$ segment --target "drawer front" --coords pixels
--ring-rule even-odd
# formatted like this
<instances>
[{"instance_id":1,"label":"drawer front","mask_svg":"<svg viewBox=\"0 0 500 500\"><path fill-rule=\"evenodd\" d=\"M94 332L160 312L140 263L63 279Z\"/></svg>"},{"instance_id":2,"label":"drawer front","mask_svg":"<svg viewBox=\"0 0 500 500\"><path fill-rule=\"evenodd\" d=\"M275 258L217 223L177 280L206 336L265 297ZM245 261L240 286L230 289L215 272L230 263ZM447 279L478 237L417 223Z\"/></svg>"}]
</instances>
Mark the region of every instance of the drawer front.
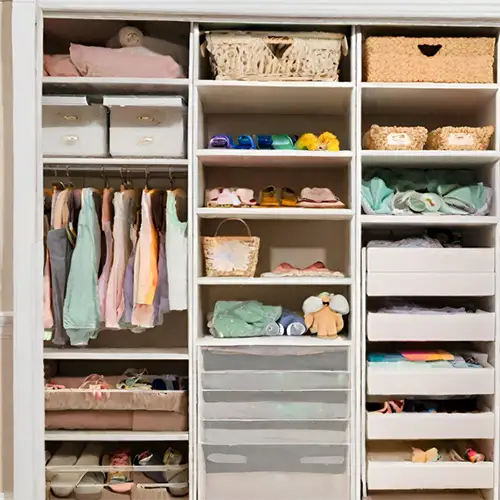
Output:
<instances>
[{"instance_id":1,"label":"drawer front","mask_svg":"<svg viewBox=\"0 0 500 500\"><path fill-rule=\"evenodd\" d=\"M256 372L240 370L241 371L209 372L202 373L202 389L230 390L254 390L283 391L325 389L347 389L349 386L349 376L347 372L341 372L273 371L262 371Z\"/></svg>"},{"instance_id":2,"label":"drawer front","mask_svg":"<svg viewBox=\"0 0 500 500\"><path fill-rule=\"evenodd\" d=\"M131 106L122 108L116 107L111 108L110 123L110 152L112 156L142 156L157 157L162 156L180 158L184 158L186 154L185 149L185 137L184 116L182 111L170 108L147 108Z\"/></svg>"},{"instance_id":3,"label":"drawer front","mask_svg":"<svg viewBox=\"0 0 500 500\"><path fill-rule=\"evenodd\" d=\"M224 446L202 445L205 461L204 481L205 500L303 500L307 498L317 500L330 499L334 490L336 500L348 500L349 496L348 454L345 446L320 445Z\"/></svg>"},{"instance_id":4,"label":"drawer front","mask_svg":"<svg viewBox=\"0 0 500 500\"><path fill-rule=\"evenodd\" d=\"M392 313L367 313L367 336L370 341L388 342L397 341L493 341L495 336L495 313L483 313L408 314Z\"/></svg>"},{"instance_id":5,"label":"drawer front","mask_svg":"<svg viewBox=\"0 0 500 500\"><path fill-rule=\"evenodd\" d=\"M345 391L315 391L278 392L256 391L251 392L235 391L203 391L203 399L201 407L201 418L218 420L243 419L262 419L309 420L340 419L347 418L349 414L349 393Z\"/></svg>"},{"instance_id":6,"label":"drawer front","mask_svg":"<svg viewBox=\"0 0 500 500\"><path fill-rule=\"evenodd\" d=\"M476 395L480 394L488 395L494 393L494 371L493 367L485 368L445 368L411 369L368 366L367 375L367 394L372 395L410 395L419 396Z\"/></svg>"},{"instance_id":7,"label":"drawer front","mask_svg":"<svg viewBox=\"0 0 500 500\"><path fill-rule=\"evenodd\" d=\"M349 369L347 348L317 348L275 347L271 350L267 347L239 347L235 348L202 348L202 356L203 368L204 372L217 371L287 371L345 371Z\"/></svg>"},{"instance_id":8,"label":"drawer front","mask_svg":"<svg viewBox=\"0 0 500 500\"><path fill-rule=\"evenodd\" d=\"M42 151L45 156L79 156L104 157L108 155L108 138L107 115L106 109L101 106L44 106L42 117Z\"/></svg>"},{"instance_id":9,"label":"drawer front","mask_svg":"<svg viewBox=\"0 0 500 500\"><path fill-rule=\"evenodd\" d=\"M367 276L367 295L372 296L491 296L495 294L495 274L491 273L476 274L456 273L427 273L369 272Z\"/></svg>"},{"instance_id":10,"label":"drawer front","mask_svg":"<svg viewBox=\"0 0 500 500\"><path fill-rule=\"evenodd\" d=\"M491 248L441 248L437 249L423 248L367 248L367 267L368 273L469 273L495 273L495 249Z\"/></svg>"},{"instance_id":11,"label":"drawer front","mask_svg":"<svg viewBox=\"0 0 500 500\"><path fill-rule=\"evenodd\" d=\"M343 420L337 421L265 421L238 420L234 421L203 421L202 434L202 442L206 444L227 445L284 444L345 444L349 442L348 427L348 422Z\"/></svg>"}]
</instances>

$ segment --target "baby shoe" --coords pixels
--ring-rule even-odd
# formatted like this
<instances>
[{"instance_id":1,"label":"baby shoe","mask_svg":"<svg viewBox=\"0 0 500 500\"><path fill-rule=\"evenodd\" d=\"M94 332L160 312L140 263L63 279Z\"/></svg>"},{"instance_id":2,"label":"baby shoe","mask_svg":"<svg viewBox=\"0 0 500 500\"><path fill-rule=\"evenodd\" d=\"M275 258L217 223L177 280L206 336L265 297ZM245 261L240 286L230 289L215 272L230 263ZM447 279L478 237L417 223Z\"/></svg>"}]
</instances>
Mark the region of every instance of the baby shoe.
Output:
<instances>
[{"instance_id":1,"label":"baby shoe","mask_svg":"<svg viewBox=\"0 0 500 500\"><path fill-rule=\"evenodd\" d=\"M298 198L294 191L290 188L284 187L281 191L280 203L282 206L289 207L296 207L298 202Z\"/></svg>"},{"instance_id":2,"label":"baby shoe","mask_svg":"<svg viewBox=\"0 0 500 500\"><path fill-rule=\"evenodd\" d=\"M233 148L234 146L231 136L225 135L214 135L210 140L208 146L210 148Z\"/></svg>"},{"instance_id":3,"label":"baby shoe","mask_svg":"<svg viewBox=\"0 0 500 500\"><path fill-rule=\"evenodd\" d=\"M262 207L279 207L278 195L275 186L271 185L260 191L259 204Z\"/></svg>"},{"instance_id":4,"label":"baby shoe","mask_svg":"<svg viewBox=\"0 0 500 500\"><path fill-rule=\"evenodd\" d=\"M233 145L235 149L256 149L256 145L254 139L251 135L242 135L237 137L237 144Z\"/></svg>"},{"instance_id":5,"label":"baby shoe","mask_svg":"<svg viewBox=\"0 0 500 500\"><path fill-rule=\"evenodd\" d=\"M241 206L245 207L249 207L256 206L257 202L255 198L254 197L254 191L251 189L243 188L239 188L235 190L235 193L239 199L241 203Z\"/></svg>"},{"instance_id":6,"label":"baby shoe","mask_svg":"<svg viewBox=\"0 0 500 500\"><path fill-rule=\"evenodd\" d=\"M284 309L281 318L278 320L280 325L283 327L287 335L292 336L299 336L304 334L307 330L305 323L304 318L298 314L294 312Z\"/></svg>"},{"instance_id":7,"label":"baby shoe","mask_svg":"<svg viewBox=\"0 0 500 500\"><path fill-rule=\"evenodd\" d=\"M319 150L332 151L340 151L340 143L337 137L333 134L329 132L323 132L318 138L319 143L318 148Z\"/></svg>"},{"instance_id":8,"label":"baby shoe","mask_svg":"<svg viewBox=\"0 0 500 500\"><path fill-rule=\"evenodd\" d=\"M241 207L242 203L236 192L228 188L217 187L213 189L206 192L206 206L212 208L236 208Z\"/></svg>"}]
</instances>

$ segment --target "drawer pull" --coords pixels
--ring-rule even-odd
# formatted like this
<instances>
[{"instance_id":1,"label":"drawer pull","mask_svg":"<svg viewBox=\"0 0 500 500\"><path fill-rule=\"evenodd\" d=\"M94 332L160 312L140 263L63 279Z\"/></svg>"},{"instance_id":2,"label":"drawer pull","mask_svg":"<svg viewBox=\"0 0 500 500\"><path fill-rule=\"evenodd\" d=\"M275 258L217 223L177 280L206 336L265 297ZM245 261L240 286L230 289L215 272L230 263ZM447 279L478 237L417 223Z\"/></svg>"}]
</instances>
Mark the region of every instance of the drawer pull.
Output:
<instances>
[{"instance_id":1,"label":"drawer pull","mask_svg":"<svg viewBox=\"0 0 500 500\"><path fill-rule=\"evenodd\" d=\"M149 116L139 116L136 118L140 121L145 121L152 122L154 118Z\"/></svg>"},{"instance_id":2,"label":"drawer pull","mask_svg":"<svg viewBox=\"0 0 500 500\"><path fill-rule=\"evenodd\" d=\"M153 137L143 137L139 139L138 144L141 145L149 144L153 142Z\"/></svg>"},{"instance_id":3,"label":"drawer pull","mask_svg":"<svg viewBox=\"0 0 500 500\"><path fill-rule=\"evenodd\" d=\"M80 118L78 116L74 115L64 115L64 117L63 118L68 121L76 121Z\"/></svg>"},{"instance_id":4,"label":"drawer pull","mask_svg":"<svg viewBox=\"0 0 500 500\"><path fill-rule=\"evenodd\" d=\"M247 464L247 457L242 455L230 454L218 453L208 454L207 460L214 463L218 463Z\"/></svg>"},{"instance_id":5,"label":"drawer pull","mask_svg":"<svg viewBox=\"0 0 500 500\"><path fill-rule=\"evenodd\" d=\"M79 137L75 135L67 135L69 136L64 136L62 137L62 141L67 144L72 144L76 143L79 139Z\"/></svg>"}]
</instances>

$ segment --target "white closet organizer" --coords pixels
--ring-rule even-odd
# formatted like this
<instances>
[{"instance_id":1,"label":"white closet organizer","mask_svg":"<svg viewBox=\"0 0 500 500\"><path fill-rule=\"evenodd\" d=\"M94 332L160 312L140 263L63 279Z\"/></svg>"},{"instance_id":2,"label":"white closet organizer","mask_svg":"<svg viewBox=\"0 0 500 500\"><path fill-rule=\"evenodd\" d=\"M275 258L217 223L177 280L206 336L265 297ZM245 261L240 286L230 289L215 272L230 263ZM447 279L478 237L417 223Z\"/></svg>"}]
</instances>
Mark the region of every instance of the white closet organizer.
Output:
<instances>
[{"instance_id":1,"label":"white closet organizer","mask_svg":"<svg viewBox=\"0 0 500 500\"><path fill-rule=\"evenodd\" d=\"M17 262L16 322L43 336L42 297L42 190L56 180L97 187L129 180L139 189L147 182L157 188L182 187L188 192L189 266L188 311L168 313L162 325L143 333L103 331L85 349L29 346L35 373L26 396L20 392L16 404L16 469L23 465L19 455L33 457L26 465L34 483L27 484L16 471L15 500L53 498L49 482L44 490L45 474L101 470L101 465L44 467L42 442L50 452L63 442L100 442L104 448L127 447L133 454L149 449L159 453L171 446L188 458L190 500L358 500L367 496L375 500L493 500L499 496L499 432L497 314L499 305L498 244L500 134L495 132L488 151L364 151L361 138L371 125L425 126L430 130L442 125L499 126L499 84L365 83L363 43L369 35L460 36L497 36L497 29L466 26L410 26L396 20L379 27L363 22L325 21L320 25L299 20L274 24L272 19L223 21L194 15L177 18L151 12L150 3L131 12L85 12L43 11L37 24L37 97L30 140L40 144L33 170L23 167L37 200L29 273ZM149 373L172 373L189 377L189 429L164 431L44 429L42 360L57 362L61 378L88 374L121 375L126 368L146 368ZM299 82L214 80L200 48L207 30L248 28L266 31L326 31L346 34L350 52L341 60L339 82ZM488 216L415 216L365 215L361 207L361 181L368 168L472 170L496 194ZM42 52L57 53L71 41L101 46L127 23L137 25L147 35L180 41L189 55L184 78L41 77ZM339 339L287 336L223 339L210 336L208 315L219 300L257 300L300 312L305 298L325 292L344 294L351 306ZM254 236L260 237L260 250L255 277L207 277L201 237L214 235L220 223L227 218L243 219ZM205 191L220 186L250 188L256 195L269 184L299 191L306 186L329 187L346 205L341 209L262 208L208 208ZM340 138L340 152L325 151L210 149L207 144L213 135L321 133L327 129ZM442 367L425 371L368 362L373 354L426 348L477 353L482 368L461 370ZM391 414L369 413L365 405L389 400L434 399L445 396L475 396L475 411L442 413L405 412ZM383 248L366 246L372 239L398 239L420 230L460 231L463 248ZM411 447L447 447L458 441L473 441L474 450L485 454L485 462L411 463ZM63 133L52 129L51 150L42 140L42 102L56 108L62 103L77 108L61 118L75 128ZM391 314L382 309L393 298L422 303L426 307L472 307L483 313ZM345 277L262 277L284 261L303 268L318 260ZM89 120L84 133L96 132L102 142L103 110L106 118L104 146L74 130ZM20 291L36 311L32 322L20 316ZM236 222L223 225L224 235L242 235ZM62 121L57 108L44 122L45 128ZM24 159L18 124L15 155ZM178 115L173 128L169 128L167 105ZM103 500L117 498L109 489L103 489ZM85 145L89 139L97 149L89 156ZM61 143L78 154L61 152ZM37 276L35 291L26 282ZM144 144L137 148L137 128ZM132 493L130 500L149 500ZM16 177L16 193L21 190L20 177ZM127 125L139 119L141 128ZM16 244L27 239L17 233ZM169 130L163 143L161 129ZM133 473L152 472L140 467Z\"/></svg>"}]
</instances>

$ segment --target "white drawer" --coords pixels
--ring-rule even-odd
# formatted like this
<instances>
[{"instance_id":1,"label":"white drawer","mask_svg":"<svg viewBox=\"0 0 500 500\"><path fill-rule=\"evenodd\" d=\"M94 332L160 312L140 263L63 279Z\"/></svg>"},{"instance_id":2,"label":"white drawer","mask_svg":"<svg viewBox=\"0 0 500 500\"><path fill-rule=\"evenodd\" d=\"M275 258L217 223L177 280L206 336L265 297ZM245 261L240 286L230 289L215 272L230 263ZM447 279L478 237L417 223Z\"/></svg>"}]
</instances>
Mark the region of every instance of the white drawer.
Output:
<instances>
[{"instance_id":1,"label":"white drawer","mask_svg":"<svg viewBox=\"0 0 500 500\"><path fill-rule=\"evenodd\" d=\"M372 247L367 249L367 273L489 273L495 273L495 249L490 248L385 248Z\"/></svg>"},{"instance_id":2,"label":"white drawer","mask_svg":"<svg viewBox=\"0 0 500 500\"><path fill-rule=\"evenodd\" d=\"M205 459L205 470L200 470L203 485L201 499L208 500L330 500L334 491L336 500L349 500L349 491L348 456L346 446L320 445L223 446L203 445L203 451Z\"/></svg>"},{"instance_id":3,"label":"white drawer","mask_svg":"<svg viewBox=\"0 0 500 500\"><path fill-rule=\"evenodd\" d=\"M416 463L400 461L375 461L369 460L367 468L367 482L369 490L429 490L490 489L494 487L494 467L492 462L474 463L445 462L425 463Z\"/></svg>"},{"instance_id":4,"label":"white drawer","mask_svg":"<svg viewBox=\"0 0 500 500\"><path fill-rule=\"evenodd\" d=\"M453 395L485 395L494 393L494 368L487 364L481 368L435 368L421 369L393 364L394 366L382 363L368 363L367 374L367 394L372 395L418 395L422 396Z\"/></svg>"},{"instance_id":5,"label":"white drawer","mask_svg":"<svg viewBox=\"0 0 500 500\"><path fill-rule=\"evenodd\" d=\"M349 369L347 348L311 347L265 347L228 347L222 348L202 348L202 360L204 372L217 371L248 371L253 372L266 371L345 371Z\"/></svg>"},{"instance_id":6,"label":"white drawer","mask_svg":"<svg viewBox=\"0 0 500 500\"><path fill-rule=\"evenodd\" d=\"M110 154L114 157L155 157L186 158L186 133L185 126L186 108L181 97L126 97L104 97L104 104L110 108Z\"/></svg>"},{"instance_id":7,"label":"white drawer","mask_svg":"<svg viewBox=\"0 0 500 500\"><path fill-rule=\"evenodd\" d=\"M367 317L367 337L370 341L381 342L408 341L493 341L495 337L495 314L487 312L481 313L463 313L451 314L447 313L415 314L385 313L376 313L368 312Z\"/></svg>"},{"instance_id":8,"label":"white drawer","mask_svg":"<svg viewBox=\"0 0 500 500\"><path fill-rule=\"evenodd\" d=\"M347 389L349 386L349 376L347 372L339 372L319 371L315 372L301 371L251 371L239 370L241 371L206 372L201 375L203 389L230 390L259 390L278 391L301 390L328 389Z\"/></svg>"},{"instance_id":9,"label":"white drawer","mask_svg":"<svg viewBox=\"0 0 500 500\"><path fill-rule=\"evenodd\" d=\"M275 419L292 420L315 420L341 419L349 417L349 393L345 391L284 391L280 392L258 391L203 391L203 400L201 404L201 418L221 420L228 419L256 419L271 420Z\"/></svg>"},{"instance_id":10,"label":"white drawer","mask_svg":"<svg viewBox=\"0 0 500 500\"><path fill-rule=\"evenodd\" d=\"M495 294L495 273L477 273L473 274L461 273L400 273L396 272L390 273L386 272L378 273L372 272L367 274L367 295L372 296L456 296L491 296Z\"/></svg>"},{"instance_id":11,"label":"white drawer","mask_svg":"<svg viewBox=\"0 0 500 500\"><path fill-rule=\"evenodd\" d=\"M245 420L227 421L203 421L201 441L206 444L226 445L283 444L345 444L349 442L348 431L348 421L344 420L332 421L260 421Z\"/></svg>"},{"instance_id":12,"label":"white drawer","mask_svg":"<svg viewBox=\"0 0 500 500\"><path fill-rule=\"evenodd\" d=\"M367 439L372 440L452 439L493 439L495 432L494 416L491 411L473 413L411 413L389 414L367 413Z\"/></svg>"},{"instance_id":13,"label":"white drawer","mask_svg":"<svg viewBox=\"0 0 500 500\"><path fill-rule=\"evenodd\" d=\"M108 121L106 108L100 105L88 105L85 97L51 97L43 99L42 118L42 152L44 156L104 157L108 156Z\"/></svg>"}]
</instances>

